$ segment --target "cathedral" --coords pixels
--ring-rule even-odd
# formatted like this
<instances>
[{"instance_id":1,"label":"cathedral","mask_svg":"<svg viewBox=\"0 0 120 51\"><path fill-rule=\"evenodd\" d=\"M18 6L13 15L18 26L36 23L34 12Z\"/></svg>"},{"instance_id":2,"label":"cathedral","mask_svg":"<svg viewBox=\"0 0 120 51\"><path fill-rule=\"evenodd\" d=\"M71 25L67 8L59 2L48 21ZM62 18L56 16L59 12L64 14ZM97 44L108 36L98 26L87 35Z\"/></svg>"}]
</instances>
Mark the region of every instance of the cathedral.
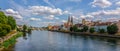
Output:
<instances>
[{"instance_id":1,"label":"cathedral","mask_svg":"<svg viewBox=\"0 0 120 51\"><path fill-rule=\"evenodd\" d=\"M73 26L73 18L74 17L70 16L69 15L68 20L65 24L64 22L64 26L66 29L67 30L71 29L69 28Z\"/></svg>"}]
</instances>

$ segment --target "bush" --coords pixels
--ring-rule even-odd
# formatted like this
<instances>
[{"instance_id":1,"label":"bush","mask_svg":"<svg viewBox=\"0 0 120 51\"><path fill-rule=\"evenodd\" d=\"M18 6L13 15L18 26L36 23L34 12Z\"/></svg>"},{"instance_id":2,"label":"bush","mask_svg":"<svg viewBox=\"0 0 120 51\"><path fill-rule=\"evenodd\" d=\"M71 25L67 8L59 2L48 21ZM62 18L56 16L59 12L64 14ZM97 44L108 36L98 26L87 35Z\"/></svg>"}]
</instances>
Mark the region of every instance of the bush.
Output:
<instances>
[{"instance_id":1,"label":"bush","mask_svg":"<svg viewBox=\"0 0 120 51\"><path fill-rule=\"evenodd\" d=\"M103 29L98 29L98 32L101 33L105 33L105 30Z\"/></svg>"},{"instance_id":2,"label":"bush","mask_svg":"<svg viewBox=\"0 0 120 51\"><path fill-rule=\"evenodd\" d=\"M8 33L7 32L6 30L2 30L0 33L0 37L4 36Z\"/></svg>"},{"instance_id":3,"label":"bush","mask_svg":"<svg viewBox=\"0 0 120 51\"><path fill-rule=\"evenodd\" d=\"M95 31L95 29L94 28L90 28L89 32L92 33L96 32Z\"/></svg>"},{"instance_id":4,"label":"bush","mask_svg":"<svg viewBox=\"0 0 120 51\"><path fill-rule=\"evenodd\" d=\"M77 26L73 26L73 30L75 33L78 29Z\"/></svg>"},{"instance_id":5,"label":"bush","mask_svg":"<svg viewBox=\"0 0 120 51\"><path fill-rule=\"evenodd\" d=\"M28 32L31 32L33 30L30 28L28 28Z\"/></svg>"},{"instance_id":6,"label":"bush","mask_svg":"<svg viewBox=\"0 0 120 51\"><path fill-rule=\"evenodd\" d=\"M17 31L21 31L18 27L17 30Z\"/></svg>"},{"instance_id":7,"label":"bush","mask_svg":"<svg viewBox=\"0 0 120 51\"><path fill-rule=\"evenodd\" d=\"M8 23L11 27L11 28L13 31L16 27L16 21L12 16L8 16Z\"/></svg>"},{"instance_id":8,"label":"bush","mask_svg":"<svg viewBox=\"0 0 120 51\"><path fill-rule=\"evenodd\" d=\"M10 25L2 24L0 24L0 36L4 36L10 32L11 30L11 29Z\"/></svg>"},{"instance_id":9,"label":"bush","mask_svg":"<svg viewBox=\"0 0 120 51\"><path fill-rule=\"evenodd\" d=\"M3 13L5 12L0 11L0 36L3 36L9 33L11 30L12 28L12 30L15 29L16 25L16 23L15 19L11 16L7 16Z\"/></svg>"},{"instance_id":10,"label":"bush","mask_svg":"<svg viewBox=\"0 0 120 51\"><path fill-rule=\"evenodd\" d=\"M83 29L81 29L85 32L87 32L88 28L88 26L83 26Z\"/></svg>"},{"instance_id":11,"label":"bush","mask_svg":"<svg viewBox=\"0 0 120 51\"><path fill-rule=\"evenodd\" d=\"M118 32L118 29L117 25L113 24L114 25L109 25L107 28L107 32L110 34L114 34Z\"/></svg>"},{"instance_id":12,"label":"bush","mask_svg":"<svg viewBox=\"0 0 120 51\"><path fill-rule=\"evenodd\" d=\"M26 31L27 30L27 26L25 25L23 25L23 31Z\"/></svg>"},{"instance_id":13,"label":"bush","mask_svg":"<svg viewBox=\"0 0 120 51\"><path fill-rule=\"evenodd\" d=\"M3 30L4 28L7 32L8 34L11 30L11 26L9 25L4 25Z\"/></svg>"},{"instance_id":14,"label":"bush","mask_svg":"<svg viewBox=\"0 0 120 51\"><path fill-rule=\"evenodd\" d=\"M73 27L70 27L70 31L73 31Z\"/></svg>"}]
</instances>

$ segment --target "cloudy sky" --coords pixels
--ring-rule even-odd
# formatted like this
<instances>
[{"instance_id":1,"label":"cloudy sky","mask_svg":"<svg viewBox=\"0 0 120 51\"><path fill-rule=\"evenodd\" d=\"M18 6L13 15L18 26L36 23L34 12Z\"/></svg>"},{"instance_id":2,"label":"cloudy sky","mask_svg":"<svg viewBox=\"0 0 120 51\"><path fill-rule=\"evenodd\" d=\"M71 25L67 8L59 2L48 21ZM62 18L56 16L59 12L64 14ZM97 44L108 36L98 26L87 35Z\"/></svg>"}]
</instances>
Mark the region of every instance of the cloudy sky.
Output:
<instances>
[{"instance_id":1,"label":"cloudy sky","mask_svg":"<svg viewBox=\"0 0 120 51\"><path fill-rule=\"evenodd\" d=\"M93 20L93 21L97 20L108 21L115 21L120 19L120 0L0 0L0 8L7 14L5 15L10 15L14 17L17 21L17 24L25 24L39 27L46 26L49 24L53 25L56 24L61 24L65 22L66 22L67 19L69 15L72 15L74 19L74 22L77 23L81 21L81 19L85 18L85 19L89 20Z\"/></svg>"}]
</instances>

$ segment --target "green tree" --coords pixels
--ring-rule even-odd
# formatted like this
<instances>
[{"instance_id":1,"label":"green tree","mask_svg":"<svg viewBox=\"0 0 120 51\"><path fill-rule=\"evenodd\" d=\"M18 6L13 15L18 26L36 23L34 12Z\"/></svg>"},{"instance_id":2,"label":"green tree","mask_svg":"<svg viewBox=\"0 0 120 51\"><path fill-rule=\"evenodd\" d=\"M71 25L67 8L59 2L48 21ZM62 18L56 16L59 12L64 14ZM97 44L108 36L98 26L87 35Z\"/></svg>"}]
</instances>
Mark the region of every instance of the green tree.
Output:
<instances>
[{"instance_id":1,"label":"green tree","mask_svg":"<svg viewBox=\"0 0 120 51\"><path fill-rule=\"evenodd\" d=\"M8 16L8 23L11 27L11 28L13 31L16 27L16 21L12 16Z\"/></svg>"},{"instance_id":2,"label":"green tree","mask_svg":"<svg viewBox=\"0 0 120 51\"><path fill-rule=\"evenodd\" d=\"M21 31L18 27L17 30L17 31Z\"/></svg>"},{"instance_id":3,"label":"green tree","mask_svg":"<svg viewBox=\"0 0 120 51\"><path fill-rule=\"evenodd\" d=\"M110 34L114 34L118 32L118 29L117 25L113 24L114 25L109 25L107 28L107 32Z\"/></svg>"},{"instance_id":4,"label":"green tree","mask_svg":"<svg viewBox=\"0 0 120 51\"><path fill-rule=\"evenodd\" d=\"M32 30L29 26L28 31L29 34Z\"/></svg>"},{"instance_id":5,"label":"green tree","mask_svg":"<svg viewBox=\"0 0 120 51\"><path fill-rule=\"evenodd\" d=\"M0 24L0 36L4 36L11 31L11 29L10 25L4 24Z\"/></svg>"},{"instance_id":6,"label":"green tree","mask_svg":"<svg viewBox=\"0 0 120 51\"><path fill-rule=\"evenodd\" d=\"M27 26L25 25L23 25L23 31L26 31L27 30Z\"/></svg>"},{"instance_id":7,"label":"green tree","mask_svg":"<svg viewBox=\"0 0 120 51\"><path fill-rule=\"evenodd\" d=\"M73 27L70 27L70 31L73 31Z\"/></svg>"},{"instance_id":8,"label":"green tree","mask_svg":"<svg viewBox=\"0 0 120 51\"><path fill-rule=\"evenodd\" d=\"M105 33L105 29L98 29L98 32L101 33Z\"/></svg>"},{"instance_id":9,"label":"green tree","mask_svg":"<svg viewBox=\"0 0 120 51\"><path fill-rule=\"evenodd\" d=\"M4 36L8 33L7 32L6 30L2 30L0 33L0 37Z\"/></svg>"},{"instance_id":10,"label":"green tree","mask_svg":"<svg viewBox=\"0 0 120 51\"><path fill-rule=\"evenodd\" d=\"M78 29L77 26L73 26L73 30L75 33Z\"/></svg>"},{"instance_id":11,"label":"green tree","mask_svg":"<svg viewBox=\"0 0 120 51\"><path fill-rule=\"evenodd\" d=\"M5 12L0 11L0 23L5 24L7 24L7 16L3 13Z\"/></svg>"},{"instance_id":12,"label":"green tree","mask_svg":"<svg viewBox=\"0 0 120 51\"><path fill-rule=\"evenodd\" d=\"M11 30L12 28L12 30L15 29L16 25L16 22L14 18L10 16L7 17L4 13L5 12L0 11L0 36L4 36L10 32Z\"/></svg>"},{"instance_id":13,"label":"green tree","mask_svg":"<svg viewBox=\"0 0 120 51\"><path fill-rule=\"evenodd\" d=\"M92 33L96 32L95 31L95 29L94 28L90 28L89 32Z\"/></svg>"},{"instance_id":14,"label":"green tree","mask_svg":"<svg viewBox=\"0 0 120 51\"><path fill-rule=\"evenodd\" d=\"M8 34L11 30L11 26L9 25L3 25L3 30L4 28L7 32Z\"/></svg>"},{"instance_id":15,"label":"green tree","mask_svg":"<svg viewBox=\"0 0 120 51\"><path fill-rule=\"evenodd\" d=\"M88 28L88 26L83 26L83 29L81 29L85 32L87 32Z\"/></svg>"}]
</instances>

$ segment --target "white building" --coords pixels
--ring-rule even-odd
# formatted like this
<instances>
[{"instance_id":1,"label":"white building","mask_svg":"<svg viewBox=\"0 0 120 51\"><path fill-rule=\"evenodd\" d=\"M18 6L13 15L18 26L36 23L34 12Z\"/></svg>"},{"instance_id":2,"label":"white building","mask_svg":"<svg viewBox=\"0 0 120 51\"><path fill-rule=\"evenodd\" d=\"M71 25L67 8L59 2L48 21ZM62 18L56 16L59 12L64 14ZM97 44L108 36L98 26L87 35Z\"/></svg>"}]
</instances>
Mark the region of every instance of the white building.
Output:
<instances>
[{"instance_id":1,"label":"white building","mask_svg":"<svg viewBox=\"0 0 120 51\"><path fill-rule=\"evenodd\" d=\"M118 29L119 29L118 32L120 32L120 19L117 23Z\"/></svg>"}]
</instances>

